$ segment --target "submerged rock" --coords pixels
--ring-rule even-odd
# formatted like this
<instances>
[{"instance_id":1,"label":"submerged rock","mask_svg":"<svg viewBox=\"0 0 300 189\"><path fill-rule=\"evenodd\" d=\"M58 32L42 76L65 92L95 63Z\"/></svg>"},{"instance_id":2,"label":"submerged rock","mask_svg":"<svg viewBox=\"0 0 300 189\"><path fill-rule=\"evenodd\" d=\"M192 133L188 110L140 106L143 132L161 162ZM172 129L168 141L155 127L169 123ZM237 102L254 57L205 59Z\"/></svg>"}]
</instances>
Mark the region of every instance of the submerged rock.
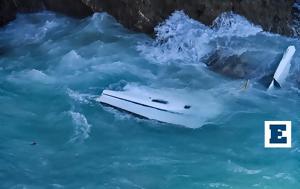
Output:
<instances>
[{"instance_id":1,"label":"submerged rock","mask_svg":"<svg viewBox=\"0 0 300 189\"><path fill-rule=\"evenodd\" d=\"M254 63L252 59L247 58L247 52L240 54L229 54L221 50L217 50L211 54L205 59L203 61L207 66L211 70L218 73L222 74L224 76L229 77L235 79L239 79L254 80L258 83L265 88L268 88L273 79L276 70L283 56L283 53L280 53L274 56L269 57L269 61L262 64L258 63ZM296 81L298 79L292 79Z\"/></svg>"},{"instance_id":2,"label":"submerged rock","mask_svg":"<svg viewBox=\"0 0 300 189\"><path fill-rule=\"evenodd\" d=\"M208 66L209 69L216 72L229 77L234 78L245 79L249 79L254 75L255 69L250 62L246 62L248 61L242 59L241 56L236 55L224 56L223 55L220 51L216 51L211 55L209 57L204 63Z\"/></svg>"}]
</instances>

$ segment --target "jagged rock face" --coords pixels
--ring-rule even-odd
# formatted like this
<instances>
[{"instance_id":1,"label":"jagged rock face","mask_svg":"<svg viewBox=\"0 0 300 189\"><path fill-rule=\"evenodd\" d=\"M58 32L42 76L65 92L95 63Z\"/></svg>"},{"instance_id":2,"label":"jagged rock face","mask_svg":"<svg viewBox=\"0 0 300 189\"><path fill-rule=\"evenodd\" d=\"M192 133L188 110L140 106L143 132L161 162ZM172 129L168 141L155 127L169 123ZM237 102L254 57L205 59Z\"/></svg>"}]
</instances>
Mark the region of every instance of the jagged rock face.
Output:
<instances>
[{"instance_id":1,"label":"jagged rock face","mask_svg":"<svg viewBox=\"0 0 300 189\"><path fill-rule=\"evenodd\" d=\"M295 2L293 6L292 17L293 15L293 21L292 25L294 30L294 34L297 36L300 36L300 0L295 0Z\"/></svg>"},{"instance_id":2,"label":"jagged rock face","mask_svg":"<svg viewBox=\"0 0 300 189\"><path fill-rule=\"evenodd\" d=\"M292 26L293 18L292 14L293 10L294 0L242 0L234 6L233 11L244 16L248 19L254 23L262 26L265 31L270 31L276 33L287 35L293 35L293 30Z\"/></svg>"},{"instance_id":3,"label":"jagged rock face","mask_svg":"<svg viewBox=\"0 0 300 189\"><path fill-rule=\"evenodd\" d=\"M262 26L265 31L269 31L286 35L292 35L293 31L291 27L293 6L295 0L214 0L136 0L81 0L95 11L105 11L112 15L120 22L129 28L152 34L153 32L153 28L159 23L165 19L175 10L184 10L186 14L195 19L200 21L209 26L215 18L223 12L228 11L232 11L242 15L254 23Z\"/></svg>"},{"instance_id":4,"label":"jagged rock face","mask_svg":"<svg viewBox=\"0 0 300 189\"><path fill-rule=\"evenodd\" d=\"M44 3L47 10L49 10L58 12L71 16L79 18L83 18L93 14L93 13L92 9L79 0L43 0Z\"/></svg>"},{"instance_id":5,"label":"jagged rock face","mask_svg":"<svg viewBox=\"0 0 300 189\"><path fill-rule=\"evenodd\" d=\"M208 57L208 59L204 62L210 70L219 73L228 77L242 79L249 79L254 75L255 69L250 63L242 59L240 56L236 55L226 56L222 56L222 52L220 51L216 51Z\"/></svg>"},{"instance_id":6,"label":"jagged rock face","mask_svg":"<svg viewBox=\"0 0 300 189\"><path fill-rule=\"evenodd\" d=\"M91 8L87 6L80 0L0 0L0 26L1 26L7 23L15 18L17 12L26 13L31 12L35 12L47 9L48 10L50 10L58 12L63 13L70 16L81 18L91 15L93 12Z\"/></svg>"},{"instance_id":7,"label":"jagged rock face","mask_svg":"<svg viewBox=\"0 0 300 189\"><path fill-rule=\"evenodd\" d=\"M254 23L262 26L264 30L286 35L293 35L293 27L292 29L294 11L293 6L296 0L0 0L0 26L14 19L16 12L31 12L46 9L55 11L80 18L90 15L94 12L99 11L103 11L107 12L116 18L121 23L130 29L151 34L153 34L153 29L156 25L164 20L175 10L183 10L191 17L209 26L215 18L223 12L228 11L232 11L242 15Z\"/></svg>"},{"instance_id":8,"label":"jagged rock face","mask_svg":"<svg viewBox=\"0 0 300 189\"><path fill-rule=\"evenodd\" d=\"M14 3L17 10L17 12L21 12L24 13L40 11L45 9L43 1L39 0L13 0Z\"/></svg>"},{"instance_id":9,"label":"jagged rock face","mask_svg":"<svg viewBox=\"0 0 300 189\"><path fill-rule=\"evenodd\" d=\"M1 0L0 3L0 26L4 25L5 24L14 19L15 19L17 11L18 12L33 12L41 10L45 9L44 8L44 6L43 1L39 0Z\"/></svg>"},{"instance_id":10,"label":"jagged rock face","mask_svg":"<svg viewBox=\"0 0 300 189\"><path fill-rule=\"evenodd\" d=\"M16 10L17 11L15 6L13 2L11 1L5 1L1 0L0 3L0 26L2 26L6 24L10 21L14 19L16 14Z\"/></svg>"}]
</instances>

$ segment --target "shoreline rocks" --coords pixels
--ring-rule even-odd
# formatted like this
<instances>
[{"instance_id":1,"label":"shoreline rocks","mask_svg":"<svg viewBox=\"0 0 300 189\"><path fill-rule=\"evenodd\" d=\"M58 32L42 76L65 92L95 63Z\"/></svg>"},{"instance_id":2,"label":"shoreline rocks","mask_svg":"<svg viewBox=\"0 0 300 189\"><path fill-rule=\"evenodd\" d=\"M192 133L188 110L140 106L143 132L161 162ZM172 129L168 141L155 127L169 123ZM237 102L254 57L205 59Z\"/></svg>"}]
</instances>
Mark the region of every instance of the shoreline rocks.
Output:
<instances>
[{"instance_id":1,"label":"shoreline rocks","mask_svg":"<svg viewBox=\"0 0 300 189\"><path fill-rule=\"evenodd\" d=\"M70 16L77 18L83 18L91 15L95 12L94 11L80 0L43 0L45 6L47 10L58 12Z\"/></svg>"},{"instance_id":2,"label":"shoreline rocks","mask_svg":"<svg viewBox=\"0 0 300 189\"><path fill-rule=\"evenodd\" d=\"M0 1L0 26L2 26L15 19L17 10L13 2L11 1Z\"/></svg>"},{"instance_id":3,"label":"shoreline rocks","mask_svg":"<svg viewBox=\"0 0 300 189\"><path fill-rule=\"evenodd\" d=\"M35 12L43 10L49 10L54 11L78 18L83 18L90 15L94 12L107 12L113 16L122 24L126 27L133 30L153 35L155 26L165 20L170 14L176 10L183 10L189 16L209 26L217 16L218 17L221 13L230 11L242 15L255 24L261 25L264 30L289 36L295 35L297 32L293 26L295 22L295 6L296 0L208 0L179 0L175 1L171 0L2 0L0 3L0 27L13 20L18 12L24 13L31 12Z\"/></svg>"},{"instance_id":4,"label":"shoreline rocks","mask_svg":"<svg viewBox=\"0 0 300 189\"><path fill-rule=\"evenodd\" d=\"M176 10L183 10L188 16L205 24L206 25L211 25L213 21L217 17L222 13L231 11L245 17L256 25L261 25L264 30L289 36L296 34L293 28L293 12L295 11L294 6L295 0L214 0L179 0L175 1L169 0L111 0L107 1L99 0L81 0L87 5L93 9L93 11L107 12L116 18L121 24L130 29L149 34L153 34L155 26L166 19L170 14Z\"/></svg>"},{"instance_id":5,"label":"shoreline rocks","mask_svg":"<svg viewBox=\"0 0 300 189\"><path fill-rule=\"evenodd\" d=\"M1 0L0 3L0 26L3 26L16 18L16 14L19 13L31 13L40 11L44 10L48 10L66 14L66 15L78 18L83 18L89 16L93 14L93 10L85 4L80 0Z\"/></svg>"},{"instance_id":6,"label":"shoreline rocks","mask_svg":"<svg viewBox=\"0 0 300 189\"><path fill-rule=\"evenodd\" d=\"M190 17L207 25L212 25L213 21L224 12L233 12L242 15L255 24L262 26L264 30L289 36L300 33L300 29L292 27L294 22L298 21L300 27L300 0L214 0L178 0L174 1L170 0L2 0L0 3L0 26L4 25L15 18L17 13L28 13L46 10L54 11L78 18L83 18L93 14L95 12L106 12L112 15L122 24L127 28L153 35L155 27L166 19L176 10L182 10ZM222 52L217 51L210 55L207 60L206 64L208 68L223 75L233 78L246 79L251 78L255 69L246 61L239 56L235 55L229 56L222 56ZM5 48L0 47L0 54L5 54ZM226 18L218 17L221 19L227 20Z\"/></svg>"}]
</instances>

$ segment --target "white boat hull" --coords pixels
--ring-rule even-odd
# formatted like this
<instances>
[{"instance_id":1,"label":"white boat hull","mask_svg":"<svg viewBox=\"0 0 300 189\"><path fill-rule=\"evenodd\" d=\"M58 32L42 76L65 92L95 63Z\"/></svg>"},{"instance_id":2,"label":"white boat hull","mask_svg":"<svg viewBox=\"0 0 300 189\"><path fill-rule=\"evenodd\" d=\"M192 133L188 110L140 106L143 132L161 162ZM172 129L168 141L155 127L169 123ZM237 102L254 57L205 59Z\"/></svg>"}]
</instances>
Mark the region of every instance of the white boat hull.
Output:
<instances>
[{"instance_id":1,"label":"white boat hull","mask_svg":"<svg viewBox=\"0 0 300 189\"><path fill-rule=\"evenodd\" d=\"M291 65L291 61L296 51L296 48L293 46L289 46L283 56L276 70L271 83L270 84L268 88L268 90L271 90L275 88L280 88L283 84L288 76Z\"/></svg>"},{"instance_id":2,"label":"white boat hull","mask_svg":"<svg viewBox=\"0 0 300 189\"><path fill-rule=\"evenodd\" d=\"M161 122L173 124L191 128L198 128L204 125L222 113L223 108L221 102L208 91L204 90L195 91L191 91L176 89L156 89L140 86L129 85L124 88L124 91L120 91L104 90L101 95L97 100L101 103L117 109L125 111L140 117Z\"/></svg>"},{"instance_id":3,"label":"white boat hull","mask_svg":"<svg viewBox=\"0 0 300 189\"><path fill-rule=\"evenodd\" d=\"M180 125L187 125L189 122L188 118L192 108L190 105L180 102L176 101L170 102L169 100L166 104L166 100L156 95L156 97L147 95L137 94L131 93L127 91L118 91L104 90L99 99L98 100L103 104L111 106L121 110L126 111L132 114L148 119L156 120L162 122Z\"/></svg>"}]
</instances>

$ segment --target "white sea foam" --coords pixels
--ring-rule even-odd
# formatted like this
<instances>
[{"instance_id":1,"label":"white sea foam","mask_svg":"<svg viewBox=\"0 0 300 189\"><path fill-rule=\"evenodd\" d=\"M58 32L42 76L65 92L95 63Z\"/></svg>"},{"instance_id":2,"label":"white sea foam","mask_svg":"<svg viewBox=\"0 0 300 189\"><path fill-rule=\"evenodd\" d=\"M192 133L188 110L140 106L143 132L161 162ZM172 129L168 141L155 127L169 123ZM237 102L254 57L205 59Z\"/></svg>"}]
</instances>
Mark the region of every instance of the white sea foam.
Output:
<instances>
[{"instance_id":1,"label":"white sea foam","mask_svg":"<svg viewBox=\"0 0 300 189\"><path fill-rule=\"evenodd\" d=\"M201 23L190 18L181 11L175 11L167 20L159 25L155 28L156 38L151 44L139 44L137 48L147 59L159 63L170 63L174 62L198 64L202 58L213 50L216 50L220 46L219 42L220 38L243 37L254 35L262 31L261 27L254 25L241 16L229 12L223 14L216 19L211 27L206 26Z\"/></svg>"},{"instance_id":2,"label":"white sea foam","mask_svg":"<svg viewBox=\"0 0 300 189\"><path fill-rule=\"evenodd\" d=\"M232 171L236 173L241 173L249 175L253 175L258 174L262 171L260 170L252 169L248 169L237 164L232 162L232 161L229 160L228 163L229 167L231 170Z\"/></svg>"},{"instance_id":3,"label":"white sea foam","mask_svg":"<svg viewBox=\"0 0 300 189\"><path fill-rule=\"evenodd\" d=\"M295 181L295 178L292 177L291 174L287 173L279 172L281 173L278 173L274 175L275 179L280 179L292 181Z\"/></svg>"},{"instance_id":4,"label":"white sea foam","mask_svg":"<svg viewBox=\"0 0 300 189\"><path fill-rule=\"evenodd\" d=\"M265 175L261 178L268 180L284 180L290 182L294 182L297 180L292 176L293 175L289 173L280 172L278 173L274 174L276 175L269 176Z\"/></svg>"},{"instance_id":5,"label":"white sea foam","mask_svg":"<svg viewBox=\"0 0 300 189\"><path fill-rule=\"evenodd\" d=\"M74 134L71 139L72 142L77 141L82 141L88 138L90 132L91 126L88 122L86 118L83 114L79 113L80 112L69 111L69 115L71 116L74 126Z\"/></svg>"},{"instance_id":6,"label":"white sea foam","mask_svg":"<svg viewBox=\"0 0 300 189\"><path fill-rule=\"evenodd\" d=\"M53 74L57 74L60 78L60 82L68 83L77 82L80 80L82 81L84 77L89 77L88 73L87 75L87 71L89 68L89 62L78 54L76 50L71 50L61 58L61 60L58 65L55 69Z\"/></svg>"},{"instance_id":7,"label":"white sea foam","mask_svg":"<svg viewBox=\"0 0 300 189\"><path fill-rule=\"evenodd\" d=\"M79 92L69 89L67 89L67 93L69 96L70 97L74 100L80 102L78 103L88 104L98 96L94 95L82 93L79 93Z\"/></svg>"},{"instance_id":8,"label":"white sea foam","mask_svg":"<svg viewBox=\"0 0 300 189\"><path fill-rule=\"evenodd\" d=\"M228 184L222 183L209 183L209 187L212 188L231 188Z\"/></svg>"},{"instance_id":9,"label":"white sea foam","mask_svg":"<svg viewBox=\"0 0 300 189\"><path fill-rule=\"evenodd\" d=\"M26 70L19 72L15 72L8 76L7 79L12 82L16 83L20 83L33 82L45 84L53 84L55 81L55 79L49 76L43 72L39 70L33 69L31 70Z\"/></svg>"},{"instance_id":10,"label":"white sea foam","mask_svg":"<svg viewBox=\"0 0 300 189\"><path fill-rule=\"evenodd\" d=\"M164 22L155 28L156 38L154 42L150 44L141 44L136 47L144 56L152 61L162 63L166 63L174 61L178 61L186 63L192 63L200 60L201 57L209 52L209 48L208 44L210 40L210 36L212 35L212 30L206 26L190 18L181 11L176 11ZM201 46L205 44L205 48Z\"/></svg>"},{"instance_id":11,"label":"white sea foam","mask_svg":"<svg viewBox=\"0 0 300 189\"><path fill-rule=\"evenodd\" d=\"M225 12L215 19L215 20L212 25L212 29L213 29L215 33L214 34L215 37L225 37L223 36L230 37L246 37L250 36L255 35L260 32L262 32L262 28L259 26L255 25L250 22L245 18L239 15L235 14L231 12Z\"/></svg>"},{"instance_id":12,"label":"white sea foam","mask_svg":"<svg viewBox=\"0 0 300 189\"><path fill-rule=\"evenodd\" d=\"M69 69L72 69L80 67L84 61L82 57L74 50L71 50L71 51L64 55L61 60L61 65Z\"/></svg>"},{"instance_id":13,"label":"white sea foam","mask_svg":"<svg viewBox=\"0 0 300 189\"><path fill-rule=\"evenodd\" d=\"M7 37L11 39L11 44L17 44L21 45L28 44L33 44L42 42L44 38L45 38L47 34L57 27L63 25L60 20L64 20L64 18L60 19L56 18L54 13L47 12L44 12L40 13L36 13L36 15L40 15L38 17L34 17L34 15L28 14L18 14L16 20L8 25L3 32L7 33ZM27 24L22 24L25 22ZM23 27L18 27L21 25Z\"/></svg>"},{"instance_id":14,"label":"white sea foam","mask_svg":"<svg viewBox=\"0 0 300 189\"><path fill-rule=\"evenodd\" d=\"M111 28L109 27L113 25L112 23L116 24L114 18L108 14L106 13L95 13L90 19L91 21L89 25L89 26L93 25L91 26L93 27L88 27L88 29L92 29L92 30L96 29L97 31L101 33L104 33Z\"/></svg>"}]
</instances>

